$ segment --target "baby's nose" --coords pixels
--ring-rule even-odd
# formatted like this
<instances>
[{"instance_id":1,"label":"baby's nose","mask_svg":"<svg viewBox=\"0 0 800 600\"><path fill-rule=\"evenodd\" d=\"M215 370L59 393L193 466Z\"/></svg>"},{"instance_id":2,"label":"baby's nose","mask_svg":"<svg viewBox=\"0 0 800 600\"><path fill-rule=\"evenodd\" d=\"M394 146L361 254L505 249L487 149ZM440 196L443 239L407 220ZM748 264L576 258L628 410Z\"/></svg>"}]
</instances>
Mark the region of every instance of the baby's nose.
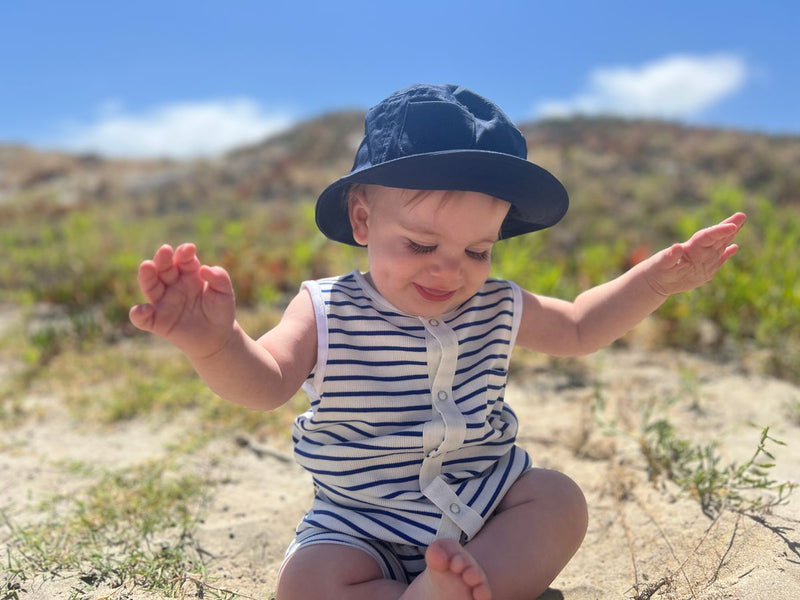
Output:
<instances>
[{"instance_id":1,"label":"baby's nose","mask_svg":"<svg viewBox=\"0 0 800 600\"><path fill-rule=\"evenodd\" d=\"M462 264L461 259L453 256L441 255L436 258L431 270L440 275L452 276L460 274Z\"/></svg>"}]
</instances>

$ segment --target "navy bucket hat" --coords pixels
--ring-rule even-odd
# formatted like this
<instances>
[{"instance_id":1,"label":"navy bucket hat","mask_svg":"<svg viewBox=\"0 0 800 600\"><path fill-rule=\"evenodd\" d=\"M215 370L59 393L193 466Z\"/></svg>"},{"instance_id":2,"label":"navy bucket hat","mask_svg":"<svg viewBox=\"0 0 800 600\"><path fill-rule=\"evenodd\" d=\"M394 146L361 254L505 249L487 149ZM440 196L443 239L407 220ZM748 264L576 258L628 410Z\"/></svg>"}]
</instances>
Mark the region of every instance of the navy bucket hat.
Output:
<instances>
[{"instance_id":1,"label":"navy bucket hat","mask_svg":"<svg viewBox=\"0 0 800 600\"><path fill-rule=\"evenodd\" d=\"M317 199L316 224L328 238L351 245L359 245L354 241L347 208L347 192L352 183L375 184L389 187L426 190L458 190L479 192L505 200L512 205L500 231L500 240L553 226L564 216L568 207L568 195L562 184L548 171L527 160L527 145L522 134L496 105L466 88L450 84L436 85L418 84L394 93L368 111L365 120L365 135L358 149L352 171L328 186Z\"/></svg>"}]
</instances>

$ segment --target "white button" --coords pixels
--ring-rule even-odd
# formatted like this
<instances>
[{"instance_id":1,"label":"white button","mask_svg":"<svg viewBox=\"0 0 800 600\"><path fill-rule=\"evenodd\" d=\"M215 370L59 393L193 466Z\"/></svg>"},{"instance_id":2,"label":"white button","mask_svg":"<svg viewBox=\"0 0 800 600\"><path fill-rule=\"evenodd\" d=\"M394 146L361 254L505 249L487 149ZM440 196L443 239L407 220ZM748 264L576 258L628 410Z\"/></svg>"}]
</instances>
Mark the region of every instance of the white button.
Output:
<instances>
[{"instance_id":1,"label":"white button","mask_svg":"<svg viewBox=\"0 0 800 600\"><path fill-rule=\"evenodd\" d=\"M448 399L448 393L445 391L439 391L437 395L438 399L442 401L444 401Z\"/></svg>"},{"instance_id":2,"label":"white button","mask_svg":"<svg viewBox=\"0 0 800 600\"><path fill-rule=\"evenodd\" d=\"M439 325L439 321L436 319L430 319L429 322L430 325L434 327L436 327Z\"/></svg>"},{"instance_id":3,"label":"white button","mask_svg":"<svg viewBox=\"0 0 800 600\"><path fill-rule=\"evenodd\" d=\"M459 514L460 512L460 507L457 503L452 503L449 507L450 512L454 514Z\"/></svg>"}]
</instances>

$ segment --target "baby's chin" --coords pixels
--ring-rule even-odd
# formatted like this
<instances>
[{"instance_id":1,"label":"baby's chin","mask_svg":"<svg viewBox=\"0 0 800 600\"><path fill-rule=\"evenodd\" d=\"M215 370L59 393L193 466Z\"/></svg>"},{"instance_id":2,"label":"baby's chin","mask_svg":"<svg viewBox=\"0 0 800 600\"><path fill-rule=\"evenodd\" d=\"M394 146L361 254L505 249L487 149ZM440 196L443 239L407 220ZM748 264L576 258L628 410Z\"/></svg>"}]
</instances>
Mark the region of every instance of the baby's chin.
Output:
<instances>
[{"instance_id":1,"label":"baby's chin","mask_svg":"<svg viewBox=\"0 0 800 600\"><path fill-rule=\"evenodd\" d=\"M391 303L406 314L407 314L427 319L440 317L454 310L464 302L463 298L454 296L445 301L433 301L421 299L418 302L397 304L393 302Z\"/></svg>"},{"instance_id":2,"label":"baby's chin","mask_svg":"<svg viewBox=\"0 0 800 600\"><path fill-rule=\"evenodd\" d=\"M435 318L448 313L455 309L468 299L467 291L463 289L456 290L452 293L443 293L437 290L431 290L417 285L412 282L404 286L381 286L373 278L370 272L366 276L368 283L394 307L404 314L426 319Z\"/></svg>"}]
</instances>

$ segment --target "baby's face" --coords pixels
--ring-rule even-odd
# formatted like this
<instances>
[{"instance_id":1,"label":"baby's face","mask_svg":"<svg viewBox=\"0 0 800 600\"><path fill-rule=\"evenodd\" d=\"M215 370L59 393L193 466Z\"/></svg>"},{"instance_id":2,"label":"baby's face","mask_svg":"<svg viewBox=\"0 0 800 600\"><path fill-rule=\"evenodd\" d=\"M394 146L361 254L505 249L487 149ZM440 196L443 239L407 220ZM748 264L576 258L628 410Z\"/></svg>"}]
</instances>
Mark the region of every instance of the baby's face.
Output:
<instances>
[{"instance_id":1,"label":"baby's face","mask_svg":"<svg viewBox=\"0 0 800 600\"><path fill-rule=\"evenodd\" d=\"M491 251L510 205L506 202L481 193L454 191L433 191L419 192L379 186L367 186L351 201L350 212L356 242L367 246L371 279L378 291L397 308L408 314L429 317L440 315L453 309L474 295L489 276Z\"/></svg>"}]
</instances>

